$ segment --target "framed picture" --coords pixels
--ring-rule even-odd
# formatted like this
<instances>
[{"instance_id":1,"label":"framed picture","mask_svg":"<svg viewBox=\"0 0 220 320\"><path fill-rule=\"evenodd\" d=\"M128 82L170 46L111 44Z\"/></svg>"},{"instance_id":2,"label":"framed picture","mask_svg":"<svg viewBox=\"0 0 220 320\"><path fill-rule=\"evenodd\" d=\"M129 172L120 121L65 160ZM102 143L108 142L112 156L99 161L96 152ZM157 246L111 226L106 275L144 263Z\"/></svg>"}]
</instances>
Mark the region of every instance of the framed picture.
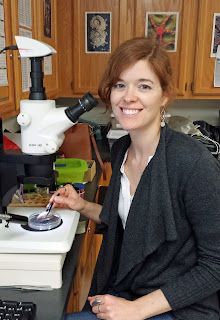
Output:
<instances>
[{"instance_id":1,"label":"framed picture","mask_svg":"<svg viewBox=\"0 0 220 320\"><path fill-rule=\"evenodd\" d=\"M44 36L50 38L52 37L51 30L51 0L44 0Z\"/></svg>"},{"instance_id":2,"label":"framed picture","mask_svg":"<svg viewBox=\"0 0 220 320\"><path fill-rule=\"evenodd\" d=\"M146 12L145 32L145 36L148 37L152 37L159 40L159 41L164 43L166 47L167 51L176 52L177 50L177 43L178 27L179 13L177 12Z\"/></svg>"},{"instance_id":3,"label":"framed picture","mask_svg":"<svg viewBox=\"0 0 220 320\"><path fill-rule=\"evenodd\" d=\"M214 13L213 24L212 40L211 51L211 57L216 57L217 49L218 45L220 45L220 13Z\"/></svg>"},{"instance_id":4,"label":"framed picture","mask_svg":"<svg viewBox=\"0 0 220 320\"><path fill-rule=\"evenodd\" d=\"M111 12L86 12L85 15L85 41L86 41L85 45L86 53L110 53L111 51Z\"/></svg>"}]
</instances>

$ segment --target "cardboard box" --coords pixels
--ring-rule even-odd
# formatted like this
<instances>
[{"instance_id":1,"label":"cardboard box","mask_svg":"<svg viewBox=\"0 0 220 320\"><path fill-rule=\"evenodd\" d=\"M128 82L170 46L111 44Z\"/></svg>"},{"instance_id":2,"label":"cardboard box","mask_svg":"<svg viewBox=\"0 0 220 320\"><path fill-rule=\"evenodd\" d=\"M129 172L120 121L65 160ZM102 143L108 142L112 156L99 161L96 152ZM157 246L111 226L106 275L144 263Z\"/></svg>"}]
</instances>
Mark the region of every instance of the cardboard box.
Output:
<instances>
[{"instance_id":1,"label":"cardboard box","mask_svg":"<svg viewBox=\"0 0 220 320\"><path fill-rule=\"evenodd\" d=\"M96 164L95 160L86 160L88 166L88 170L84 173L84 176L83 181L86 182L91 182L93 179L96 173Z\"/></svg>"}]
</instances>

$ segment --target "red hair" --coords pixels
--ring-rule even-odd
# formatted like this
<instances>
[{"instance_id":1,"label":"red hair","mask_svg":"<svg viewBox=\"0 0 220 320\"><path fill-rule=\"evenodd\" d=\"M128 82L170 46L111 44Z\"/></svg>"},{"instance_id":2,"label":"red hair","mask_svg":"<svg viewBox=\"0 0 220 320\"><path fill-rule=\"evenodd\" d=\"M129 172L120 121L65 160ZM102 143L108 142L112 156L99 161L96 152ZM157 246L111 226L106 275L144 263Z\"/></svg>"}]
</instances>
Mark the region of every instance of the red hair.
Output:
<instances>
[{"instance_id":1,"label":"red hair","mask_svg":"<svg viewBox=\"0 0 220 320\"><path fill-rule=\"evenodd\" d=\"M164 46L157 40L151 38L141 37L139 38L135 38L128 40L120 45L114 52L111 56L108 62L107 66L100 82L99 88L98 92L101 99L106 104L107 108L110 108L110 96L112 87L116 84L119 78L121 73L126 69L140 60L148 60L151 64L152 68L159 79L162 90L169 99L169 103L173 100L174 94L174 84L173 80L172 71L169 58L166 50Z\"/></svg>"}]
</instances>

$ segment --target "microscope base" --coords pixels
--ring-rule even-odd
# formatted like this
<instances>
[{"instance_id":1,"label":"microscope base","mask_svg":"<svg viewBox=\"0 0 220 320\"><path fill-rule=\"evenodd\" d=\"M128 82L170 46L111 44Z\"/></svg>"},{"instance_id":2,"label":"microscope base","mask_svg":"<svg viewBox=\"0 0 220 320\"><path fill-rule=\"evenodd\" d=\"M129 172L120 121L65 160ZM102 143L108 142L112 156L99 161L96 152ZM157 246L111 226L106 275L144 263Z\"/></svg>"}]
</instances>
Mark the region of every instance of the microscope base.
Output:
<instances>
[{"instance_id":1,"label":"microscope base","mask_svg":"<svg viewBox=\"0 0 220 320\"><path fill-rule=\"evenodd\" d=\"M57 289L62 287L62 269L66 255L66 253L61 254L0 254L0 286L17 286L22 287L26 286L41 287L45 288L46 287Z\"/></svg>"}]
</instances>

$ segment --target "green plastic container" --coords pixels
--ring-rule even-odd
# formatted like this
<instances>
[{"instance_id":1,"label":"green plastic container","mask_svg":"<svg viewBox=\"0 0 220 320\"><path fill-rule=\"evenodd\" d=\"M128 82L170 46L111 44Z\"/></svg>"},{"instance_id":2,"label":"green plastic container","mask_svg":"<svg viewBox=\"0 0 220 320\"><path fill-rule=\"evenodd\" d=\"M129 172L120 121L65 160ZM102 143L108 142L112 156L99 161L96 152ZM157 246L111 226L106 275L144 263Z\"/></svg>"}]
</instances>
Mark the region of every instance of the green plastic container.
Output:
<instances>
[{"instance_id":1,"label":"green plastic container","mask_svg":"<svg viewBox=\"0 0 220 320\"><path fill-rule=\"evenodd\" d=\"M58 173L59 175L57 179L57 184L59 185L67 183L81 183L83 182L84 174L88 169L88 167L86 161L81 159L63 158L65 159L57 159L55 163L55 169Z\"/></svg>"}]
</instances>

